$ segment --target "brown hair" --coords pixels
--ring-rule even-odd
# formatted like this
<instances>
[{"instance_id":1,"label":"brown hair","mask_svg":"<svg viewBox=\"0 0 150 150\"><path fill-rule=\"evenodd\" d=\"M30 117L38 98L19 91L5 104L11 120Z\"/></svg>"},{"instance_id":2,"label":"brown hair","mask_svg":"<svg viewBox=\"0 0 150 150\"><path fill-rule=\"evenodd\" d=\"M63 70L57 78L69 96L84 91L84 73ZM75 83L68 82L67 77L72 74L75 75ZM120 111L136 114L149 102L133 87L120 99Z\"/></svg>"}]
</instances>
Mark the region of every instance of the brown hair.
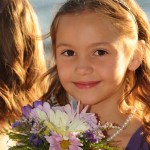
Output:
<instances>
[{"instance_id":1,"label":"brown hair","mask_svg":"<svg viewBox=\"0 0 150 150\"><path fill-rule=\"evenodd\" d=\"M143 48L144 58L141 65L135 72L131 72L127 73L127 80L125 88L125 98L121 101L119 106L120 110L126 113L130 113L130 106L134 106L137 110L137 117L140 118L145 127L148 132L148 137L150 134L150 122L149 118L150 114L150 62L148 58L150 55L150 26L147 18L145 14L134 0L123 0L125 1L117 0L68 0L59 10L56 15L52 23L50 31L50 37L51 35L53 53L55 54L56 37L57 29L61 16L68 14L72 14L79 13L86 10L94 12L100 14L105 15L118 30L121 35L131 37L135 36L135 27L137 27L136 31L136 35L138 38L138 40L143 40L146 42L146 46ZM50 75L51 84L47 93L42 97L46 100L50 98L52 92L56 97L59 103L63 105L69 102L66 92L60 83L57 71L56 63L48 72ZM127 110L124 106L124 104L127 104ZM135 25L133 27L133 20ZM150 140L150 137L147 138Z\"/></svg>"},{"instance_id":2,"label":"brown hair","mask_svg":"<svg viewBox=\"0 0 150 150\"><path fill-rule=\"evenodd\" d=\"M21 107L32 102L37 99L43 94L43 90L46 88L46 84L44 82L41 86L36 82L41 75L46 69L46 65L44 57L44 53L42 40L36 38L41 35L38 23L37 17L33 9L27 0L1 0L0 3L0 119L3 120L6 116L19 116L20 114Z\"/></svg>"}]
</instances>

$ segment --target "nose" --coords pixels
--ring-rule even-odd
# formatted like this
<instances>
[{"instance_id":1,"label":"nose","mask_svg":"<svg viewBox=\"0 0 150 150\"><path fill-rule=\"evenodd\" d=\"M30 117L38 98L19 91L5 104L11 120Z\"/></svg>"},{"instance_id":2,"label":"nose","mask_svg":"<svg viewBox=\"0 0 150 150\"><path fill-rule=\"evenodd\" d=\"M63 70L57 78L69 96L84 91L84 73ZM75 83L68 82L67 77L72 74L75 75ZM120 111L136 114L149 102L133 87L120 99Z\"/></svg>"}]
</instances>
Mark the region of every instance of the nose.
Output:
<instances>
[{"instance_id":1,"label":"nose","mask_svg":"<svg viewBox=\"0 0 150 150\"><path fill-rule=\"evenodd\" d=\"M82 75L87 75L92 73L93 72L93 68L91 60L88 58L80 58L77 60L77 64L75 70L77 74Z\"/></svg>"}]
</instances>

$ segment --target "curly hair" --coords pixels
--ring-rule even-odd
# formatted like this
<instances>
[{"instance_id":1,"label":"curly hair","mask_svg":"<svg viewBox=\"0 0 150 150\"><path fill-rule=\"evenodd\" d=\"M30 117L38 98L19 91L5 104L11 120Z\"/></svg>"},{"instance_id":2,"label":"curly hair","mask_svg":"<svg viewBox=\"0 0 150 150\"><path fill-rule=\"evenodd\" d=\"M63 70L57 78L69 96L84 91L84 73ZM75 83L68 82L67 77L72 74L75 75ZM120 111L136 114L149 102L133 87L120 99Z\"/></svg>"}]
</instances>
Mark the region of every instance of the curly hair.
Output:
<instances>
[{"instance_id":1,"label":"curly hair","mask_svg":"<svg viewBox=\"0 0 150 150\"><path fill-rule=\"evenodd\" d=\"M40 97L43 93L46 87L45 83L39 86L38 79L46 70L46 65L44 56L43 41L39 38L41 34L38 22L37 17L33 9L28 0L1 0L0 3L0 73L0 120L3 120L7 116L11 116L16 117L20 115L21 111L21 107L32 102Z\"/></svg>"}]
</instances>

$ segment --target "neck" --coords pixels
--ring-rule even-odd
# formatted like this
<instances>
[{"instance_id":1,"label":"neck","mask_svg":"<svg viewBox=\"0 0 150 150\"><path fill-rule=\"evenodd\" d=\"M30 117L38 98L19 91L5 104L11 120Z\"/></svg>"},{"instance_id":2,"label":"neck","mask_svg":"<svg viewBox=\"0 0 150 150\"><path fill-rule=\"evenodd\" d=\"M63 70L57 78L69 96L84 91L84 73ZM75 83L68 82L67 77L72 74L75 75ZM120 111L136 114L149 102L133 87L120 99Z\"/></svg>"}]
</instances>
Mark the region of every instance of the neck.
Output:
<instances>
[{"instance_id":1,"label":"neck","mask_svg":"<svg viewBox=\"0 0 150 150\"><path fill-rule=\"evenodd\" d=\"M106 100L105 100L95 105L92 105L90 108L90 112L95 113L97 114L102 124L106 123L104 122L109 122L121 124L123 123L127 116L120 113L118 106L119 101L120 99L111 98Z\"/></svg>"},{"instance_id":2,"label":"neck","mask_svg":"<svg viewBox=\"0 0 150 150\"><path fill-rule=\"evenodd\" d=\"M125 125L125 123L129 117L128 116L130 115L127 115L120 113L118 106L119 101L121 100L121 95L119 96L115 96L114 98L112 97L99 103L95 105L92 105L89 110L92 113L96 113L98 116L102 125L107 122L114 123L115 123L121 126L124 125ZM126 147L130 139L135 132L141 125L141 124L136 118L132 118L131 120L125 129L121 130L117 136L112 136L117 132L113 130L111 130L106 133L110 136L108 137L114 137L113 138L114 141L119 141L118 144L119 147L124 148ZM120 97L120 98L117 99L116 97ZM120 140L123 139L125 140Z\"/></svg>"}]
</instances>

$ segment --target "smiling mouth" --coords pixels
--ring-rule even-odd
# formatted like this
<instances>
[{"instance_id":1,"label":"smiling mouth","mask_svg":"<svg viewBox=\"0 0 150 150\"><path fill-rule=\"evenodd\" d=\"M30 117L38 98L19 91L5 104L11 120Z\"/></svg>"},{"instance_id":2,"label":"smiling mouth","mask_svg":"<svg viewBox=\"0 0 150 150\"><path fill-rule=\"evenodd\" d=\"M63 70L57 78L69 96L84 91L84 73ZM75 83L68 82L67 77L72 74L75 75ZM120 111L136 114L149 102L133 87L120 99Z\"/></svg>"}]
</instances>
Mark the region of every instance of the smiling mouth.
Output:
<instances>
[{"instance_id":1,"label":"smiling mouth","mask_svg":"<svg viewBox=\"0 0 150 150\"><path fill-rule=\"evenodd\" d=\"M96 86L101 82L99 81L90 81L88 82L73 82L76 87L82 89L87 89L92 88Z\"/></svg>"}]
</instances>

